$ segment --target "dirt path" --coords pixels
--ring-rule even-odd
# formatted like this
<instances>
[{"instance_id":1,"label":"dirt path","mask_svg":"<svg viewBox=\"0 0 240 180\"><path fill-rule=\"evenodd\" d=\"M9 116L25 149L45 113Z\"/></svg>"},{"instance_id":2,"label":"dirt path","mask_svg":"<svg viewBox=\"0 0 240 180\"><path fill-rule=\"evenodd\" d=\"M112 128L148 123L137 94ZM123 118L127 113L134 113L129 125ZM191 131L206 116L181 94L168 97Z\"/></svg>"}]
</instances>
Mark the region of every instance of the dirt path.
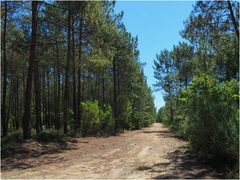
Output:
<instances>
[{"instance_id":1,"label":"dirt path","mask_svg":"<svg viewBox=\"0 0 240 180\"><path fill-rule=\"evenodd\" d=\"M104 138L88 137L78 139L73 149L67 150L62 153L52 154L30 159L26 159L9 169L3 169L1 174L3 179L10 178L84 178L101 178L105 179L120 178L133 178L137 179L158 178L217 178L218 176L212 169L196 161L187 150L186 147L187 143L177 138L159 123L155 123L150 127L135 131L124 133L118 136L113 136Z\"/></svg>"}]
</instances>

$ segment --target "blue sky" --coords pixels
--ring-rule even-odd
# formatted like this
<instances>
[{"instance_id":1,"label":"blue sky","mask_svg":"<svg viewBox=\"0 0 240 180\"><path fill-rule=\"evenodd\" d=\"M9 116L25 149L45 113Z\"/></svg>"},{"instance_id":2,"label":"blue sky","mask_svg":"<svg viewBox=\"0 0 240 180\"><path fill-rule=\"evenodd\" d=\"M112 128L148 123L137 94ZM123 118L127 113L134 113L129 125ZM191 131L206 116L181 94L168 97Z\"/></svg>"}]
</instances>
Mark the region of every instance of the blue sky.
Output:
<instances>
[{"instance_id":1,"label":"blue sky","mask_svg":"<svg viewBox=\"0 0 240 180\"><path fill-rule=\"evenodd\" d=\"M156 82L153 76L153 61L158 53L165 48L171 50L174 44L178 44L179 41L183 41L179 33L184 27L183 23L189 16L193 6L194 2L192 1L126 1L117 1L115 8L115 12L124 11L123 21L128 31L134 36L138 36L138 48L140 51L140 58L141 62L145 62L146 64L144 68L145 75L147 78L148 85L154 89L152 85ZM158 109L164 105L162 93L158 91L153 93L155 100L155 105Z\"/></svg>"}]
</instances>

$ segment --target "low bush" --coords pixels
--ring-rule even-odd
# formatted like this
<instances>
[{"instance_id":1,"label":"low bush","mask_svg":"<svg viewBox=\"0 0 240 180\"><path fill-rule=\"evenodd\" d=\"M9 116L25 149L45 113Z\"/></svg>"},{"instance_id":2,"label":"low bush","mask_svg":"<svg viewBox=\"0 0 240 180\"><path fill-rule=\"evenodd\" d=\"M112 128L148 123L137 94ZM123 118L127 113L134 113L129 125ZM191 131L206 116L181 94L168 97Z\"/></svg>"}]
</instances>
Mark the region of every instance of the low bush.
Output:
<instances>
[{"instance_id":1,"label":"low bush","mask_svg":"<svg viewBox=\"0 0 240 180\"><path fill-rule=\"evenodd\" d=\"M117 125L119 130L121 131L125 129L132 129L133 127L133 118L131 117L133 112L132 105L131 101L127 97L123 96L119 96L118 99L119 105L118 110L118 114L117 121L118 125Z\"/></svg>"},{"instance_id":2,"label":"low bush","mask_svg":"<svg viewBox=\"0 0 240 180\"><path fill-rule=\"evenodd\" d=\"M230 168L233 167L238 166L239 156L239 101L238 103L239 97L238 93L239 91L239 85L236 79L232 79L231 81L221 82L217 81L216 79L205 74L203 74L193 78L192 82L187 89L183 90L177 95L172 98L172 102L168 101L165 106L159 112L159 120L162 122L172 130L176 132L177 135L189 140L192 149L196 151L199 157L207 159L214 162ZM171 118L171 107L173 110L173 118Z\"/></svg>"},{"instance_id":3,"label":"low bush","mask_svg":"<svg viewBox=\"0 0 240 180\"><path fill-rule=\"evenodd\" d=\"M7 135L6 137L2 137L1 140L1 157L3 158L11 156L17 151L19 146L21 146L21 144L23 141L23 137L22 130L19 130L12 132Z\"/></svg>"},{"instance_id":4,"label":"low bush","mask_svg":"<svg viewBox=\"0 0 240 180\"><path fill-rule=\"evenodd\" d=\"M219 158L226 159L223 157L227 157L227 159L233 159L238 158L239 136L238 101L238 84L236 80L232 80L228 82L219 83L213 78L206 75L202 75L194 78L192 83L188 89L185 93L186 107L186 114L188 121L188 126L187 130L192 147L199 152L200 156L206 156Z\"/></svg>"},{"instance_id":5,"label":"low bush","mask_svg":"<svg viewBox=\"0 0 240 180\"><path fill-rule=\"evenodd\" d=\"M110 105L105 105L101 108L98 104L98 101L86 101L88 102L83 102L81 103L82 109L82 135L84 136L88 135L113 134L115 130L115 122L113 118L112 111L112 109Z\"/></svg>"},{"instance_id":6,"label":"low bush","mask_svg":"<svg viewBox=\"0 0 240 180\"><path fill-rule=\"evenodd\" d=\"M41 142L63 142L65 137L65 135L61 132L57 130L53 129L46 129L36 135L36 139Z\"/></svg>"},{"instance_id":7,"label":"low bush","mask_svg":"<svg viewBox=\"0 0 240 180\"><path fill-rule=\"evenodd\" d=\"M113 118L112 109L110 105L104 105L102 109L100 109L100 128L101 132L100 133L104 135L110 134L114 134L115 132L115 122Z\"/></svg>"},{"instance_id":8,"label":"low bush","mask_svg":"<svg viewBox=\"0 0 240 180\"><path fill-rule=\"evenodd\" d=\"M90 135L94 135L98 133L99 132L100 124L100 112L98 104L98 101L86 101L88 102L83 102L81 103L82 111L82 134L83 136Z\"/></svg>"},{"instance_id":9,"label":"low bush","mask_svg":"<svg viewBox=\"0 0 240 180\"><path fill-rule=\"evenodd\" d=\"M15 131L14 131L10 133L5 137L2 137L1 140L1 145L3 146L7 144L22 143L23 139L23 134L22 130L17 130Z\"/></svg>"}]
</instances>

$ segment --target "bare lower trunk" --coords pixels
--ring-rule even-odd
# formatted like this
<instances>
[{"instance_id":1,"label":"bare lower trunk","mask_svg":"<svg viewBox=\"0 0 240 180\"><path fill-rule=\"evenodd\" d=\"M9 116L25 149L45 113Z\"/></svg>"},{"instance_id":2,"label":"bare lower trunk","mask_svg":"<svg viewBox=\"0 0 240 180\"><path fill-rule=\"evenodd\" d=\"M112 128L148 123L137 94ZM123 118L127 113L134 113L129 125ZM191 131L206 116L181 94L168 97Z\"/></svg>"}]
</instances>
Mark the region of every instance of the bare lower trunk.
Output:
<instances>
[{"instance_id":1,"label":"bare lower trunk","mask_svg":"<svg viewBox=\"0 0 240 180\"><path fill-rule=\"evenodd\" d=\"M72 19L70 5L69 3L68 16L68 44L67 57L67 61L65 75L65 85L64 102L64 133L67 134L68 130L69 112L69 68L71 57L71 25Z\"/></svg>"},{"instance_id":2,"label":"bare lower trunk","mask_svg":"<svg viewBox=\"0 0 240 180\"><path fill-rule=\"evenodd\" d=\"M228 4L228 8L230 12L231 17L233 25L234 25L234 29L238 40L239 42L239 35L238 22L235 18L232 7L230 0L227 0Z\"/></svg>"},{"instance_id":3,"label":"bare lower trunk","mask_svg":"<svg viewBox=\"0 0 240 180\"><path fill-rule=\"evenodd\" d=\"M5 1L4 4L4 15L3 32L2 40L3 58L3 86L2 103L1 116L2 122L3 136L6 136L8 131L6 117L6 97L7 79L7 66L6 49L6 34L7 16L7 1Z\"/></svg>"},{"instance_id":4,"label":"bare lower trunk","mask_svg":"<svg viewBox=\"0 0 240 180\"><path fill-rule=\"evenodd\" d=\"M38 3L37 1L33 1L32 4L32 29L30 54L29 61L29 65L27 81L25 99L24 113L23 120L23 138L25 139L29 139L31 136L30 126L31 116L31 103L32 95L31 97L32 90L33 72L34 61L36 57L35 56L35 51L37 35L37 9Z\"/></svg>"},{"instance_id":5,"label":"bare lower trunk","mask_svg":"<svg viewBox=\"0 0 240 180\"><path fill-rule=\"evenodd\" d=\"M36 119L36 125L35 123L36 128L36 132L38 133L42 130L41 123L41 92L40 87L41 89L39 77L38 63L36 59L35 58L34 74L34 78L35 94L35 103Z\"/></svg>"}]
</instances>

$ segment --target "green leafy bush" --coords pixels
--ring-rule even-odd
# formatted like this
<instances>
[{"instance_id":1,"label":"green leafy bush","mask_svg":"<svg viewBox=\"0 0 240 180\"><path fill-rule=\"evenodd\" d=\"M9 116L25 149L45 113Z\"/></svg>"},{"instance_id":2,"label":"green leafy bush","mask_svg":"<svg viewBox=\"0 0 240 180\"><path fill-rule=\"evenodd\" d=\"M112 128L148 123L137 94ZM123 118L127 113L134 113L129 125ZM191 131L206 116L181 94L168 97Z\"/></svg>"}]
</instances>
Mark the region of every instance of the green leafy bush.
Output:
<instances>
[{"instance_id":1,"label":"green leafy bush","mask_svg":"<svg viewBox=\"0 0 240 180\"><path fill-rule=\"evenodd\" d=\"M7 144L21 143L23 140L23 134L22 130L17 130L15 131L14 131L10 133L5 137L2 137L1 140L1 145L3 146Z\"/></svg>"},{"instance_id":2,"label":"green leafy bush","mask_svg":"<svg viewBox=\"0 0 240 180\"><path fill-rule=\"evenodd\" d=\"M42 131L43 132L38 133L36 137L38 141L45 142L60 142L64 141L65 136L64 135L63 133L57 130L53 129L46 129Z\"/></svg>"},{"instance_id":3,"label":"green leafy bush","mask_svg":"<svg viewBox=\"0 0 240 180\"><path fill-rule=\"evenodd\" d=\"M98 104L98 101L88 101L86 102L82 102L82 127L82 134L83 136L90 135L109 134L113 134L115 129L115 124L112 113L112 109L110 105L104 105L102 109Z\"/></svg>"},{"instance_id":4,"label":"green leafy bush","mask_svg":"<svg viewBox=\"0 0 240 180\"><path fill-rule=\"evenodd\" d=\"M238 158L239 136L238 102L238 82L234 79L230 81L221 83L217 82L217 80L204 74L194 78L192 83L187 90L182 92L182 101L185 105L185 111L187 118L187 125L188 123L187 131L191 144L194 149L198 151L200 156L209 157L209 158L220 157L224 161L231 161Z\"/></svg>"},{"instance_id":5,"label":"green leafy bush","mask_svg":"<svg viewBox=\"0 0 240 180\"><path fill-rule=\"evenodd\" d=\"M20 146L21 148L21 144L23 141L23 135L22 130L18 130L13 132L12 132L7 135L6 137L2 137L1 140L1 157L3 158L7 157L11 157L19 148Z\"/></svg>"},{"instance_id":6,"label":"green leafy bush","mask_svg":"<svg viewBox=\"0 0 240 180\"><path fill-rule=\"evenodd\" d=\"M82 134L83 136L88 135L93 135L98 133L100 128L100 110L98 105L98 101L86 101L88 102L83 102L81 103L82 109Z\"/></svg>"},{"instance_id":7,"label":"green leafy bush","mask_svg":"<svg viewBox=\"0 0 240 180\"><path fill-rule=\"evenodd\" d=\"M151 114L148 112L144 112L143 115L142 127L146 127L154 123L156 119L156 117L155 117Z\"/></svg>"},{"instance_id":8,"label":"green leafy bush","mask_svg":"<svg viewBox=\"0 0 240 180\"><path fill-rule=\"evenodd\" d=\"M118 108L118 114L119 114L117 119L118 123L118 128L122 130L127 129L132 129L133 125L133 121L132 123L133 118L131 118L133 111L132 107L132 103L130 102L129 98L128 98L124 96L119 96L118 98L118 102L120 106Z\"/></svg>"},{"instance_id":9,"label":"green leafy bush","mask_svg":"<svg viewBox=\"0 0 240 180\"><path fill-rule=\"evenodd\" d=\"M231 81L221 82L217 81L216 79L205 74L203 74L193 78L192 82L187 89L183 90L171 99L173 103L170 106L170 99L166 104L159 112L159 119L172 130L176 132L180 136L189 140L192 147L198 154L201 157L216 160L222 164L233 166L238 163L239 156L238 151L239 153L239 105L238 103L239 97L238 93L239 87L237 80L233 79ZM173 118L170 117L170 109L173 108Z\"/></svg>"},{"instance_id":10,"label":"green leafy bush","mask_svg":"<svg viewBox=\"0 0 240 180\"><path fill-rule=\"evenodd\" d=\"M72 109L70 107L68 110L69 120L69 124L68 122L69 126L69 131L71 132L67 133L71 136L75 136L73 135L77 134L77 122L74 118L74 113Z\"/></svg>"},{"instance_id":11,"label":"green leafy bush","mask_svg":"<svg viewBox=\"0 0 240 180\"><path fill-rule=\"evenodd\" d=\"M115 131L115 122L113 118L112 110L111 106L107 104L108 105L104 105L102 109L100 109L100 126L101 134L113 134Z\"/></svg>"}]
</instances>

